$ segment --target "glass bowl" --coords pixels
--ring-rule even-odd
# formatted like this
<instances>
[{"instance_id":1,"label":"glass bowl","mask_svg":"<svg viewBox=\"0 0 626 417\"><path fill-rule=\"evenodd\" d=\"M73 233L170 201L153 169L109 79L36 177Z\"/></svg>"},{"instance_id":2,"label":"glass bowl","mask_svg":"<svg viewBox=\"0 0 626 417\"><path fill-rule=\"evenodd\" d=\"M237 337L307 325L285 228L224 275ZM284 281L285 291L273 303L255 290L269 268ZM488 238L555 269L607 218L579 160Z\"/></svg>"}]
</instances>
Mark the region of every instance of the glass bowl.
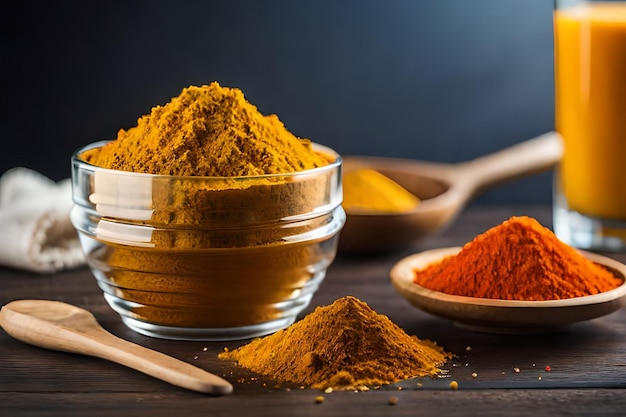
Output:
<instances>
[{"instance_id":1,"label":"glass bowl","mask_svg":"<svg viewBox=\"0 0 626 417\"><path fill-rule=\"evenodd\" d=\"M269 334L292 324L300 312L308 306L336 255L338 235L345 222L345 214L342 208L341 169L342 159L332 150L314 143L315 151L326 155L332 161L328 166L287 174L235 177L164 176L105 169L87 163L79 158L84 151L106 144L99 141L76 151L72 157L72 192L74 205L71 214L71 220L78 233L87 262L108 303L134 331L153 337L188 340L231 340L251 338Z\"/></svg>"}]
</instances>

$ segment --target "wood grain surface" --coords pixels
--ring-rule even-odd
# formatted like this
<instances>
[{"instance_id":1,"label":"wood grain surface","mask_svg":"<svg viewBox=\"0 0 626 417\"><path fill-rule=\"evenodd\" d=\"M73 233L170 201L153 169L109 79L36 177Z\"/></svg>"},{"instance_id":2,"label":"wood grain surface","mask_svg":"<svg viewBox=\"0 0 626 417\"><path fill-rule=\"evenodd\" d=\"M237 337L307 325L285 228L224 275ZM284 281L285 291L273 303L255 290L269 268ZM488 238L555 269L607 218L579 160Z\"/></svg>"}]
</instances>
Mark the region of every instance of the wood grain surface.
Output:
<instances>
[{"instance_id":1,"label":"wood grain surface","mask_svg":"<svg viewBox=\"0 0 626 417\"><path fill-rule=\"evenodd\" d=\"M160 417L209 415L222 416L250 415L261 416L403 416L435 415L450 416L596 415L624 416L626 408L626 309L598 319L572 325L554 333L533 335L500 335L465 330L448 321L417 310L395 292L389 281L389 269L401 258L417 251L440 247L461 245L480 233L513 215L531 215L547 226L551 226L550 207L492 207L470 206L446 231L402 252L378 256L357 257L340 255L330 268L327 277L306 312L346 295L353 295L366 302L378 312L386 315L410 334L435 341L458 356L445 366L446 373L442 378L411 380L365 392L339 392L327 393L279 384L217 359L217 354L226 347L234 348L246 342L192 342L155 339L137 334L125 327L105 302L90 272L82 269L51 275L40 275L0 268L0 304L23 298L51 299L75 304L92 312L103 327L117 336L172 356L224 377L234 385L234 394L221 397L212 397L179 388L122 366L96 358L48 350L25 344L0 331L0 416L100 416L119 415ZM626 254L604 254L625 263ZM458 382L458 391L448 387L453 380ZM323 395L324 403L314 402L317 395ZM388 404L391 397L398 399L395 405Z\"/></svg>"}]
</instances>

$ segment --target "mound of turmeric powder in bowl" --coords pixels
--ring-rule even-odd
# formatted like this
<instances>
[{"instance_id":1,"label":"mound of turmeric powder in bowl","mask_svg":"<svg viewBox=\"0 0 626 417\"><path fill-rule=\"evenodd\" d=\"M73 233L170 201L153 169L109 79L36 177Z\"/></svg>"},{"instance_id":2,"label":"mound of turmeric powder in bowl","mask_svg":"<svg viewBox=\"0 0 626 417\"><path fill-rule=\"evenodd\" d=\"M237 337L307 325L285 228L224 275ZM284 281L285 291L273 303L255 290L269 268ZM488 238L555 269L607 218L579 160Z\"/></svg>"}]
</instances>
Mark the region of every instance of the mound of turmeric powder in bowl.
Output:
<instances>
[{"instance_id":1,"label":"mound of turmeric powder in bowl","mask_svg":"<svg viewBox=\"0 0 626 417\"><path fill-rule=\"evenodd\" d=\"M559 240L552 231L539 223L536 219L526 216L515 216L479 235L463 246L459 253L445 257L441 260L415 271L414 282L423 287L448 294L472 297L507 300L534 301L559 300L592 295L608 291L616 288L623 283L623 277L619 277L606 268L589 260L579 251Z\"/></svg>"},{"instance_id":2,"label":"mound of turmeric powder in bowl","mask_svg":"<svg viewBox=\"0 0 626 417\"><path fill-rule=\"evenodd\" d=\"M414 210L420 203L420 199L399 184L383 174L371 168L357 168L346 172L343 174L343 189L344 193L343 206L347 213L399 213Z\"/></svg>"},{"instance_id":3,"label":"mound of turmeric powder in bowl","mask_svg":"<svg viewBox=\"0 0 626 417\"><path fill-rule=\"evenodd\" d=\"M97 166L116 170L178 176L237 177L298 172L323 166L334 160L334 156L314 151L310 140L297 137L288 131L276 115L263 116L257 108L246 100L241 90L223 87L215 82L204 86L189 86L164 106L155 106L150 114L140 117L135 127L119 131L117 138L104 146L86 151L80 155L83 160Z\"/></svg>"},{"instance_id":4,"label":"mound of turmeric powder in bowl","mask_svg":"<svg viewBox=\"0 0 626 417\"><path fill-rule=\"evenodd\" d=\"M92 144L76 152L72 159L73 199L72 222L79 233L88 262L107 300L128 326L141 333L158 337L181 339L223 340L246 338L270 333L291 324L299 312L308 305L335 256L337 235L346 220L341 205L341 158L333 150L291 134L275 115L265 116L247 100L239 89L223 87L215 82L208 85L187 87L168 103L139 118L135 127L119 130L116 140Z\"/></svg>"}]
</instances>

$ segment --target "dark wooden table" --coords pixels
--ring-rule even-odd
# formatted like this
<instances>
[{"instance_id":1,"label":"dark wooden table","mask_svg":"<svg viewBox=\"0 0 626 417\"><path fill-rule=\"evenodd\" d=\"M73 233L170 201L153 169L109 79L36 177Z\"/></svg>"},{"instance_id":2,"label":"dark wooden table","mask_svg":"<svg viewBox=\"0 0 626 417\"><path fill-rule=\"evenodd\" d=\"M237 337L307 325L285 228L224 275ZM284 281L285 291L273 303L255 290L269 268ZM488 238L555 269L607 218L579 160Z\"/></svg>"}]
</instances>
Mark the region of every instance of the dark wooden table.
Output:
<instances>
[{"instance_id":1,"label":"dark wooden table","mask_svg":"<svg viewBox=\"0 0 626 417\"><path fill-rule=\"evenodd\" d=\"M224 347L234 348L244 342L190 342L155 339L132 333L106 304L89 270L83 269L44 276L0 268L0 304L23 298L53 299L75 304L90 310L107 330L118 336L173 356L223 376L234 384L234 394L221 397L211 397L178 388L119 365L95 358L41 349L18 341L0 330L0 416L161 416L244 415L267 416L391 416L400 415L483 416L626 415L626 308L602 318L575 324L557 333L534 335L497 335L464 330L445 320L424 313L414 308L394 291L389 280L389 270L394 263L406 255L423 249L459 245L513 215L531 215L547 226L551 226L550 207L489 207L471 206L445 231L404 252L377 257L338 257L307 312L319 305L326 305L344 295L353 295L366 302L378 312L386 315L410 334L435 341L458 356L445 367L446 377L424 381L421 387L414 381L407 381L397 386L362 392L335 392L327 394L308 389L286 389L215 358ZM626 254L607 254L622 262L626 262ZM456 392L448 387L453 379L460 385ZM313 400L321 393L325 399L321 405ZM388 404L391 396L398 398L396 406Z\"/></svg>"}]
</instances>

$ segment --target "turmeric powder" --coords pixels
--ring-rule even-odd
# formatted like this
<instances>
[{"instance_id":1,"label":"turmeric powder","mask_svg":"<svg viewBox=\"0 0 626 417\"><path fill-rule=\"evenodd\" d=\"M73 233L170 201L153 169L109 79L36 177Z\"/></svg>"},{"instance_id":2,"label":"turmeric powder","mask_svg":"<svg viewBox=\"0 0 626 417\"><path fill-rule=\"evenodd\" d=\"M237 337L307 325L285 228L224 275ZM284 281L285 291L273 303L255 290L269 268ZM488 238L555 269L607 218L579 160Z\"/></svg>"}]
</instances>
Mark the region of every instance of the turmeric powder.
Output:
<instances>
[{"instance_id":1,"label":"turmeric powder","mask_svg":"<svg viewBox=\"0 0 626 417\"><path fill-rule=\"evenodd\" d=\"M325 274L325 269L334 257L336 237L346 218L341 209L340 158L333 151L291 134L276 116L265 116L246 100L240 90L222 87L215 82L201 87L189 86L164 106L158 106L138 119L137 126L119 132L116 140L80 153L78 157L89 164L110 169L95 171L93 191L88 197L99 216L97 226L83 231L103 243L86 254L90 264L97 267L96 275L109 300L138 331L147 322L150 334L163 337L217 339L243 338L270 332L289 325L306 305ZM141 175L119 175L128 171Z\"/></svg>"},{"instance_id":2,"label":"turmeric powder","mask_svg":"<svg viewBox=\"0 0 626 417\"><path fill-rule=\"evenodd\" d=\"M598 294L615 288L623 282L623 278L617 277L608 270L584 257L580 252L562 242L548 229L532 218L525 216L513 217L478 236L464 246L459 253L415 271L414 282L429 289L453 295L495 299L532 301L555 300Z\"/></svg>"},{"instance_id":3,"label":"turmeric powder","mask_svg":"<svg viewBox=\"0 0 626 417\"><path fill-rule=\"evenodd\" d=\"M257 339L235 350L222 352L217 356L222 359L235 361L241 366L268 377L275 381L291 383L316 389L351 390L362 390L396 382L413 377L435 376L441 372L440 366L454 356L432 341L419 339L406 333L386 316L377 313L361 300L351 296L346 296L335 301L329 306L318 307L300 321L272 335Z\"/></svg>"},{"instance_id":4,"label":"turmeric powder","mask_svg":"<svg viewBox=\"0 0 626 417\"><path fill-rule=\"evenodd\" d=\"M117 139L102 147L85 152L82 157L85 161L97 166L118 170L164 175L225 177L288 173L310 169L328 164L328 158L313 151L310 140L297 137L287 130L276 115L263 116L256 107L247 101L240 89L222 87L216 81L209 85L187 87L166 105L154 107L150 113L139 118L136 126L127 130L122 129L118 132Z\"/></svg>"},{"instance_id":5,"label":"turmeric powder","mask_svg":"<svg viewBox=\"0 0 626 417\"><path fill-rule=\"evenodd\" d=\"M378 213L382 212L393 213L409 211L417 207L420 203L419 198L388 177L373 169L369 168L358 168L344 173L343 180L343 189L344 193L343 206L346 211L358 213L367 212L374 212Z\"/></svg>"}]
</instances>

